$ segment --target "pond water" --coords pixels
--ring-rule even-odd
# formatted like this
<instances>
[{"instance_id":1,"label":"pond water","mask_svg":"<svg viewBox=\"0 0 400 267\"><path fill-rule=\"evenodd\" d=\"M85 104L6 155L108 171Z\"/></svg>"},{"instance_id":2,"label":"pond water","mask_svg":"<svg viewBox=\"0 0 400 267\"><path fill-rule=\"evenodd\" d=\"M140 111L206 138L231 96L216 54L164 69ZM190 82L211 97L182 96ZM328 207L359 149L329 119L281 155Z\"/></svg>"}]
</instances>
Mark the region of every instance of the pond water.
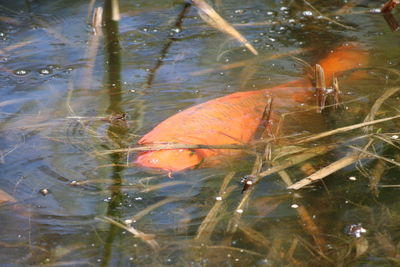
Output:
<instances>
[{"instance_id":1,"label":"pond water","mask_svg":"<svg viewBox=\"0 0 400 267\"><path fill-rule=\"evenodd\" d=\"M195 6L183 1L119 1L120 20L116 22L110 18L111 1L46 0L0 1L0 266L322 266L394 266L400 263L399 121L395 119L305 142L304 137L363 122L370 112L370 121L398 116L400 65L399 32L392 31L382 14L370 13L371 9L380 8L384 1L243 1L223 0L210 2L218 13L244 36L260 53L254 56L238 42L204 22ZM343 106L340 110L326 109L320 115L314 111L292 118L289 114L287 128L280 133L281 141L269 143L274 160L267 161L257 170L260 151L220 167L202 168L168 174L131 165L136 155L125 151L161 121L188 107L235 92L266 88L305 77L304 64L284 54L290 53L312 65L335 47L348 42L359 42L369 54L369 65L356 80L339 77ZM341 166L319 181L295 191L286 189L288 185L331 165ZM93 8L103 7L105 23L94 32L91 24ZM256 183L243 193L241 179L255 173ZM267 175L256 175L281 166L287 166ZM394 10L392 19L400 20L399 12Z\"/></svg>"}]
</instances>

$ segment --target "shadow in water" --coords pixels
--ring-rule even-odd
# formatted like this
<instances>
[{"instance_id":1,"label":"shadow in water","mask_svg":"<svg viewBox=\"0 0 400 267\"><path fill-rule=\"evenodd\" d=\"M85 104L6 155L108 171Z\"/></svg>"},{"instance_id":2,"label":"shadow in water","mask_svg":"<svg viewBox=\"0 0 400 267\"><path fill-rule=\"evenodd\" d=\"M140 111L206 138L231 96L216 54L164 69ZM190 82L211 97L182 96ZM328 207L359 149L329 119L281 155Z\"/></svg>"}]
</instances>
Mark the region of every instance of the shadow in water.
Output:
<instances>
[{"instance_id":1,"label":"shadow in water","mask_svg":"<svg viewBox=\"0 0 400 267\"><path fill-rule=\"evenodd\" d=\"M115 7L115 1L111 0L106 0L104 7L104 17L105 27L104 31L105 35L105 53L108 64L106 64L107 73L105 85L107 88L109 96L109 105L106 112L111 115L116 114L123 114L124 112L121 102L122 101L121 88L121 60L119 38L119 25L118 21L112 19L113 14ZM123 154L117 153L110 155L112 166L111 173L112 182L110 186L111 200L108 206L106 216L113 218L121 218L121 209L117 209L123 200L123 195L119 187L122 183L122 174L125 168L123 165L124 158ZM107 235L104 251L102 266L108 266L112 257L112 252L113 245L118 229L116 225L110 225ZM117 144L122 146L121 142L127 134L127 129L126 125L121 125L117 123L111 123L107 131L108 137L117 143Z\"/></svg>"}]
</instances>

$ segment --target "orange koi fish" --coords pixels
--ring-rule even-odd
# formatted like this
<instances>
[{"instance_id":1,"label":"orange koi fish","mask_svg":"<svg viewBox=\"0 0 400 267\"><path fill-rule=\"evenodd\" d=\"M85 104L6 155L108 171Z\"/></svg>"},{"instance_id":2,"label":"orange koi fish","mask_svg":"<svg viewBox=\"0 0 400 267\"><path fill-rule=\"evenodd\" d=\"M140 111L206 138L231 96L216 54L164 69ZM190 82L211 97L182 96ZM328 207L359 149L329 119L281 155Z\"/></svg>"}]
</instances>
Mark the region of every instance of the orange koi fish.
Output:
<instances>
[{"instance_id":1,"label":"orange koi fish","mask_svg":"<svg viewBox=\"0 0 400 267\"><path fill-rule=\"evenodd\" d=\"M309 103L314 97L315 91L310 80L303 79L270 88L255 91L239 92L231 94L202 103L186 109L166 119L139 140L137 144L144 145L171 144L210 145L247 144L252 141L263 119L263 115L271 98L273 99L269 120L266 127L268 131L275 132L281 114L295 110L303 103ZM166 149L142 152L138 156L135 163L141 166L173 172L199 167L208 167L217 165L228 158L240 155L241 151L233 149L210 149ZM366 51L356 44L347 44L337 48L319 63L324 70L327 84L331 83L334 74L365 65L368 57Z\"/></svg>"}]
</instances>

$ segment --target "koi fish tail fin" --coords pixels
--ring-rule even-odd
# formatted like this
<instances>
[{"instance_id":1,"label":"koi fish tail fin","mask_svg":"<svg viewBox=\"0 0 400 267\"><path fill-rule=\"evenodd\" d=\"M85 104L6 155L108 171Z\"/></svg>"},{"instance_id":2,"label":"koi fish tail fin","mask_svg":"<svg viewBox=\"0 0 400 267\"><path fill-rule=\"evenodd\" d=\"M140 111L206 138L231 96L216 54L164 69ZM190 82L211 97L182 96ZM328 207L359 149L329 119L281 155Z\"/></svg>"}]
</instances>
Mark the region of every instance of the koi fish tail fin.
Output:
<instances>
[{"instance_id":1,"label":"koi fish tail fin","mask_svg":"<svg viewBox=\"0 0 400 267\"><path fill-rule=\"evenodd\" d=\"M327 84L332 84L332 76L338 76L342 72L358 68L366 67L368 60L368 54L367 50L362 47L359 43L351 42L340 46L333 50L323 59L319 63L324 71Z\"/></svg>"}]
</instances>

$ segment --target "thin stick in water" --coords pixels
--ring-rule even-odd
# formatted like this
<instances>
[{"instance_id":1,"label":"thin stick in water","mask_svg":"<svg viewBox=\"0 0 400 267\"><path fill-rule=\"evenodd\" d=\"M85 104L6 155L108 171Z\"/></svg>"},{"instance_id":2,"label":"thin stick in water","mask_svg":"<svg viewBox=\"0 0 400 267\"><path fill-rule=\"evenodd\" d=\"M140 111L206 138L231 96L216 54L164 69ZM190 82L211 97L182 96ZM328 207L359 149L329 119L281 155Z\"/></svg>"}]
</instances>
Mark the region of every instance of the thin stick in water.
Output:
<instances>
[{"instance_id":1,"label":"thin stick in water","mask_svg":"<svg viewBox=\"0 0 400 267\"><path fill-rule=\"evenodd\" d=\"M222 184L216 201L214 205L209 212L199 227L197 231L197 236L196 234L195 240L200 240L201 242L205 242L210 239L210 237L212 234L218 221L218 217L222 214L225 208L223 200L228 197L235 187L231 188L228 188L229 183L231 182L235 175L235 172L231 172L226 175Z\"/></svg>"}]
</instances>

